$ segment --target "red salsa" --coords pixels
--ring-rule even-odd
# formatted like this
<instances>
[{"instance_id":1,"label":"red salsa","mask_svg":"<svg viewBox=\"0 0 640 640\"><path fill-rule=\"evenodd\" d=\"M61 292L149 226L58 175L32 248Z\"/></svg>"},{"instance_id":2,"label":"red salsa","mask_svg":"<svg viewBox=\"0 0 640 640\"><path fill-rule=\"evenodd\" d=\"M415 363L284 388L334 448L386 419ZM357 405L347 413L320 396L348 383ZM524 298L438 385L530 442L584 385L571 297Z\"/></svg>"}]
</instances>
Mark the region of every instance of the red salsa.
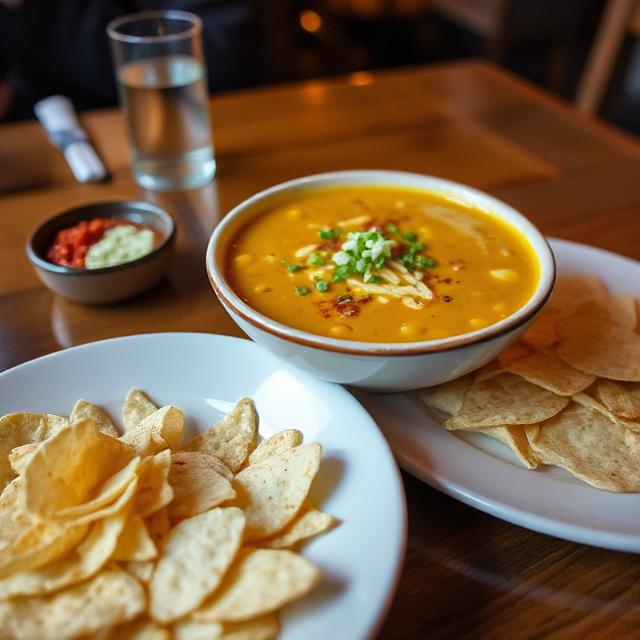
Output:
<instances>
[{"instance_id":1,"label":"red salsa","mask_svg":"<svg viewBox=\"0 0 640 640\"><path fill-rule=\"evenodd\" d=\"M77 268L85 268L85 258L91 246L101 241L107 231L117 226L130 226L140 230L149 228L129 221L110 218L95 218L88 221L82 221L71 227L58 231L54 240L47 253L47 258L56 265Z\"/></svg>"}]
</instances>

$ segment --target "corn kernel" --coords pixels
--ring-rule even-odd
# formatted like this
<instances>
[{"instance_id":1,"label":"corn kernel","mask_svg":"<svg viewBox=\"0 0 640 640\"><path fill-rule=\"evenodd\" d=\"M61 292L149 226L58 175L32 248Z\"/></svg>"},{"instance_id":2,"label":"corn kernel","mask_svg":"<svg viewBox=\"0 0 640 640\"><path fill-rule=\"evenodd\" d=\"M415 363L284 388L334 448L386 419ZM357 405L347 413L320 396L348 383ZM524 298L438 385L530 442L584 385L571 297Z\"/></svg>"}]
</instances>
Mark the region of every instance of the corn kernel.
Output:
<instances>
[{"instance_id":1,"label":"corn kernel","mask_svg":"<svg viewBox=\"0 0 640 640\"><path fill-rule=\"evenodd\" d=\"M330 330L331 335L338 337L343 337L347 336L352 332L352 328L347 325L342 324L338 324L331 327Z\"/></svg>"},{"instance_id":2,"label":"corn kernel","mask_svg":"<svg viewBox=\"0 0 640 640\"><path fill-rule=\"evenodd\" d=\"M288 219L295 219L299 218L302 214L302 213L301 209L293 208L288 211L286 215Z\"/></svg>"},{"instance_id":3,"label":"corn kernel","mask_svg":"<svg viewBox=\"0 0 640 640\"><path fill-rule=\"evenodd\" d=\"M235 262L237 266L245 266L249 264L253 259L251 255L247 254L243 254L235 257Z\"/></svg>"},{"instance_id":4,"label":"corn kernel","mask_svg":"<svg viewBox=\"0 0 640 640\"><path fill-rule=\"evenodd\" d=\"M501 302L499 303L498 303L493 306L493 310L500 313L505 312L507 308L505 304L506 303Z\"/></svg>"},{"instance_id":5,"label":"corn kernel","mask_svg":"<svg viewBox=\"0 0 640 640\"><path fill-rule=\"evenodd\" d=\"M433 233L431 229L425 226L423 226L418 229L418 233L421 239L424 240L428 240L433 238Z\"/></svg>"},{"instance_id":6,"label":"corn kernel","mask_svg":"<svg viewBox=\"0 0 640 640\"><path fill-rule=\"evenodd\" d=\"M486 320L482 318L472 318L469 322L469 324L472 328L477 329L481 328L486 326L487 324Z\"/></svg>"},{"instance_id":7,"label":"corn kernel","mask_svg":"<svg viewBox=\"0 0 640 640\"><path fill-rule=\"evenodd\" d=\"M409 321L402 324L400 328L400 332L403 336L408 337L417 337L425 332L424 326L418 323L413 321Z\"/></svg>"},{"instance_id":8,"label":"corn kernel","mask_svg":"<svg viewBox=\"0 0 640 640\"><path fill-rule=\"evenodd\" d=\"M519 280L520 276L515 270L511 269L496 269L490 271L490 275L495 279L505 282L514 282Z\"/></svg>"},{"instance_id":9,"label":"corn kernel","mask_svg":"<svg viewBox=\"0 0 640 640\"><path fill-rule=\"evenodd\" d=\"M277 262L278 259L276 255L272 254L269 254L264 257L264 260L269 263L273 263Z\"/></svg>"}]
</instances>

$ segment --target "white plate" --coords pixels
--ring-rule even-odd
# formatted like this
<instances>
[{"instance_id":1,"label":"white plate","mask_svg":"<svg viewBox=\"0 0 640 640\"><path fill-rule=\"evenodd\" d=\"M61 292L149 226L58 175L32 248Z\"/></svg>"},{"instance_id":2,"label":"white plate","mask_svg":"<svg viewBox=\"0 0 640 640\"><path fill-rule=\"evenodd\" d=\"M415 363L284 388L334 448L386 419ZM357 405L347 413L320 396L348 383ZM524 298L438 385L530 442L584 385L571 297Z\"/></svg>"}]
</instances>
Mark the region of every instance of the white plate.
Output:
<instances>
[{"instance_id":1,"label":"white plate","mask_svg":"<svg viewBox=\"0 0 640 640\"><path fill-rule=\"evenodd\" d=\"M107 407L114 417L119 417L123 397L134 385L148 392L158 403L171 403L181 408L187 418L187 435L210 426L243 395L254 398L261 418L260 433L265 437L279 429L295 426L303 432L305 441L319 441L323 446L323 462L311 493L316 502L343 522L333 531L304 546L304 554L320 566L326 579L309 597L285 609L281 640L302 640L334 638L357 639L371 637L379 627L392 600L404 557L406 534L406 512L404 495L399 473L386 442L368 414L343 388L296 373L250 341L214 335L177 333L133 336L91 343L42 357L0 374L0 412L24 410L68 414L76 400L81 397Z\"/></svg>"},{"instance_id":2,"label":"white plate","mask_svg":"<svg viewBox=\"0 0 640 640\"><path fill-rule=\"evenodd\" d=\"M511 451L503 444L480 434L445 432L430 411L407 394L381 395L357 392L356 395L377 421L403 468L434 487L466 503L495 516L530 529L569 540L619 550L640 552L640 494L616 494L592 488L560 469L528 471L520 465ZM557 262L559 276L586 272L600 277L613 292L631 293L640 299L640 263L591 247L554 239L551 243Z\"/></svg>"}]
</instances>

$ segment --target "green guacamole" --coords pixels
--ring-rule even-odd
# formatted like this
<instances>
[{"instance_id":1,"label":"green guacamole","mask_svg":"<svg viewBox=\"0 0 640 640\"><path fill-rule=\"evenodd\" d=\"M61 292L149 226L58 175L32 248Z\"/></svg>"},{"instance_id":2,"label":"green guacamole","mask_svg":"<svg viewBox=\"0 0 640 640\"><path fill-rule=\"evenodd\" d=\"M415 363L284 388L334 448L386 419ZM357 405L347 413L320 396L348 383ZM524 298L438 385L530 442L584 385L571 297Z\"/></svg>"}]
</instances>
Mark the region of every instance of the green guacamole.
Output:
<instances>
[{"instance_id":1,"label":"green guacamole","mask_svg":"<svg viewBox=\"0 0 640 640\"><path fill-rule=\"evenodd\" d=\"M96 269L118 265L138 259L150 253L153 249L155 240L153 231L149 229L140 229L132 225L120 225L106 231L101 240L90 247L85 257L85 269Z\"/></svg>"}]
</instances>

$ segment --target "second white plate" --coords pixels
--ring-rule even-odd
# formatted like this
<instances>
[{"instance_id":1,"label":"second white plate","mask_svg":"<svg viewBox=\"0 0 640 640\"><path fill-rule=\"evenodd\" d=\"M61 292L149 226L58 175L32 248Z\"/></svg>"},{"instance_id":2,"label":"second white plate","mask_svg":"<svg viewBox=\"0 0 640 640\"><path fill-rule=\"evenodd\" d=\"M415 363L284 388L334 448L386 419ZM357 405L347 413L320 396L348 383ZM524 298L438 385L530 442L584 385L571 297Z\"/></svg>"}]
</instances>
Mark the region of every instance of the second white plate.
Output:
<instances>
[{"instance_id":1,"label":"second white plate","mask_svg":"<svg viewBox=\"0 0 640 640\"><path fill-rule=\"evenodd\" d=\"M640 494L617 494L594 489L560 469L550 468L533 471L523 468L506 445L479 434L445 431L426 407L407 394L378 395L357 391L356 396L372 414L383 431L402 467L412 474L438 489L464 502L504 520L547 534L574 541L613 549L640 553ZM640 263L596 248L560 240L550 240L556 258L559 276L581 273L592 274L602 279L612 292L630 293L640 299Z\"/></svg>"}]
</instances>

